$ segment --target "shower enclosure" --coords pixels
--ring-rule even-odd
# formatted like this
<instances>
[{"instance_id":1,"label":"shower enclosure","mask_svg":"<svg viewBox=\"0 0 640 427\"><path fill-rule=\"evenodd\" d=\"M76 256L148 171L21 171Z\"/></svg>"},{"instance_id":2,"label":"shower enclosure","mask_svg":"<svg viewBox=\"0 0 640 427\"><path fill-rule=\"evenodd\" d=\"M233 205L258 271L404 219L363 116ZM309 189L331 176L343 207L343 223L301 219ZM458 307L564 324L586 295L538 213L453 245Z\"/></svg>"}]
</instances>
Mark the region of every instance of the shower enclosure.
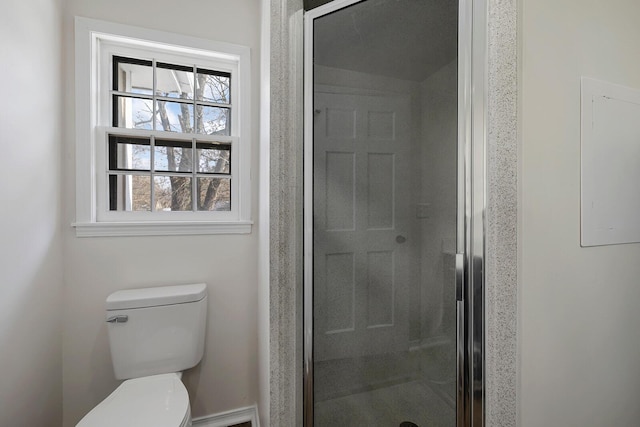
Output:
<instances>
[{"instance_id":1,"label":"shower enclosure","mask_svg":"<svg viewBox=\"0 0 640 427\"><path fill-rule=\"evenodd\" d=\"M304 300L305 358L304 426L483 426L482 263L483 206L481 202L481 144L471 142L471 1L428 0L337 0L307 11L305 18L305 285Z\"/></svg>"}]
</instances>

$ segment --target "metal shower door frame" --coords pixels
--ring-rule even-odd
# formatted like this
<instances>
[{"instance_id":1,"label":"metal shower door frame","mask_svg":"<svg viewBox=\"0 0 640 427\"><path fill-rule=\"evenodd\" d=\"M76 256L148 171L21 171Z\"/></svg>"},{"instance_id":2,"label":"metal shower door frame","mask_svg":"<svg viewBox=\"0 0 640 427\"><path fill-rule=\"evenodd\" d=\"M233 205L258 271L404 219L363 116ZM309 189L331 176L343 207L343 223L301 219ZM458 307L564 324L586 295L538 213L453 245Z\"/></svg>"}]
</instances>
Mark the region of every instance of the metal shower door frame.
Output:
<instances>
[{"instance_id":1,"label":"metal shower door frame","mask_svg":"<svg viewBox=\"0 0 640 427\"><path fill-rule=\"evenodd\" d=\"M457 318L457 380L456 427L484 427L485 413L485 311L484 298L485 276L486 183L487 39L487 0L459 0L458 53L458 161L457 208L456 302ZM304 172L303 267L303 427L313 427L313 88L313 24L315 19L365 0L334 0L304 12L304 81L303 85L304 133Z\"/></svg>"}]
</instances>

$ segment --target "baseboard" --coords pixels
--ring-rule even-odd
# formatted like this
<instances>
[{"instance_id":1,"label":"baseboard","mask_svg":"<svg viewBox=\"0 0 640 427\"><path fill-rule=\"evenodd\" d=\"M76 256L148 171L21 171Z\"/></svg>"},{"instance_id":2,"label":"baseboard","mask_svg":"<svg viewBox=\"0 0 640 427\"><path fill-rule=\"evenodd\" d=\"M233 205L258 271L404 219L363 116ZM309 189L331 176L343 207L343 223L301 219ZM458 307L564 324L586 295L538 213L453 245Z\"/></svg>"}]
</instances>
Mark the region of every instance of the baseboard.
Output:
<instances>
[{"instance_id":1,"label":"baseboard","mask_svg":"<svg viewBox=\"0 0 640 427\"><path fill-rule=\"evenodd\" d=\"M242 408L193 419L192 424L193 427L228 427L233 425L247 422L251 422L251 427L260 427L257 406L253 404L253 406Z\"/></svg>"}]
</instances>

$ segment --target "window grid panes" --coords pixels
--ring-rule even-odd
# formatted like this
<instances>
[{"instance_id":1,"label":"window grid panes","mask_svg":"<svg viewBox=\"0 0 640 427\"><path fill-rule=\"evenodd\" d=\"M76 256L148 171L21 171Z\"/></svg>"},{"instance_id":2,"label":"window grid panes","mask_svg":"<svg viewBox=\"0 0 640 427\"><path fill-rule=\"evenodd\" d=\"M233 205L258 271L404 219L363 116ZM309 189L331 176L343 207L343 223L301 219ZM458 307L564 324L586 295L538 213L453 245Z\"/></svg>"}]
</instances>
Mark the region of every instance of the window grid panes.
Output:
<instances>
[{"instance_id":1,"label":"window grid panes","mask_svg":"<svg viewBox=\"0 0 640 427\"><path fill-rule=\"evenodd\" d=\"M152 136L135 136L118 134L108 134L108 210L113 211L144 211L153 212L198 211L231 211L231 142L200 141L196 135L231 135L231 73L146 59L131 58L113 55L112 60L112 126L118 128L156 131Z\"/></svg>"},{"instance_id":2,"label":"window grid panes","mask_svg":"<svg viewBox=\"0 0 640 427\"><path fill-rule=\"evenodd\" d=\"M231 135L231 73L190 66L117 56L113 56L112 106L113 105L112 123L114 127L184 133L192 133L210 135Z\"/></svg>"},{"instance_id":3,"label":"window grid panes","mask_svg":"<svg viewBox=\"0 0 640 427\"><path fill-rule=\"evenodd\" d=\"M154 212L199 211L231 211L231 143L204 141L196 139L170 139L151 136L147 137L110 134L108 138L108 202L110 211L147 211Z\"/></svg>"}]
</instances>

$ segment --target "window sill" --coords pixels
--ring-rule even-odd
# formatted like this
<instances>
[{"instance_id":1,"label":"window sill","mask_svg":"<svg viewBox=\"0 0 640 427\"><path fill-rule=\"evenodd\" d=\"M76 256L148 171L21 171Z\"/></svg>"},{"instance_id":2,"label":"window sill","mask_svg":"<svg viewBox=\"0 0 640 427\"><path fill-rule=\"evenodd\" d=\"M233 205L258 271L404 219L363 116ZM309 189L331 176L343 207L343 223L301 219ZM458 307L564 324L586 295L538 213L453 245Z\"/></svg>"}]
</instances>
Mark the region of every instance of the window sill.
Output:
<instances>
[{"instance_id":1,"label":"window sill","mask_svg":"<svg viewBox=\"0 0 640 427\"><path fill-rule=\"evenodd\" d=\"M105 222L73 223L72 225L76 230L76 237L105 237L128 236L158 236L191 235L234 234L249 234L252 230L252 221L216 222L205 222L187 221L181 222L171 221L149 221L147 222Z\"/></svg>"}]
</instances>

